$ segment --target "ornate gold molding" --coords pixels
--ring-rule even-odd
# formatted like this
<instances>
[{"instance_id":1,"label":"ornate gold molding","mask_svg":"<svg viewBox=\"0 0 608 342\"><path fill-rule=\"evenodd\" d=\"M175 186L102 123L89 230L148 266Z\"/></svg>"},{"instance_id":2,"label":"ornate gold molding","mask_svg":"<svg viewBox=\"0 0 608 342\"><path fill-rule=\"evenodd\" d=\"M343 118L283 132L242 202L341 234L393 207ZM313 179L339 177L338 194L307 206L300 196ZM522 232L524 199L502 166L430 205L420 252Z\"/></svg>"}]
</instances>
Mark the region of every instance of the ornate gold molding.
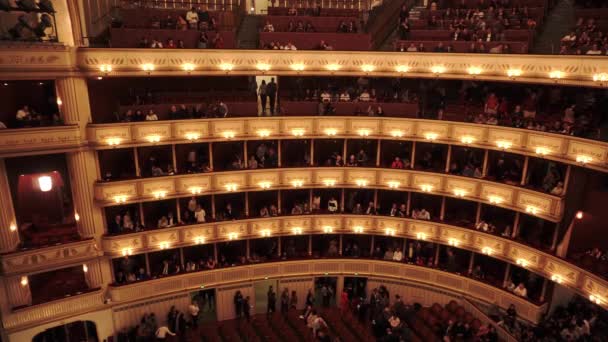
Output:
<instances>
[{"instance_id":1,"label":"ornate gold molding","mask_svg":"<svg viewBox=\"0 0 608 342\"><path fill-rule=\"evenodd\" d=\"M273 278L279 278L305 276L330 276L349 275L368 276L378 279L409 281L429 285L436 289L441 289L474 298L487 303L496 303L505 309L511 304L515 304L520 317L532 322L538 322L548 304L538 305L499 288L465 277L429 268L400 263L372 260L332 259L319 259L313 261L309 260L278 262L243 266L186 274L115 287L110 286L108 291L114 303L132 302L163 294L188 290L196 290L203 286L208 287Z\"/></svg>"},{"instance_id":2,"label":"ornate gold molding","mask_svg":"<svg viewBox=\"0 0 608 342\"><path fill-rule=\"evenodd\" d=\"M247 191L325 187L331 182L331 187L346 188L372 188L419 192L465 199L502 207L526 213L556 222L560 220L563 213L564 198L507 184L460 176L411 170L380 169L374 168L359 168L311 167L307 168L266 169L234 171L194 174L150 178L111 182L100 182L95 185L95 198L100 205L108 206L125 203L198 195L227 193L238 191Z\"/></svg>"},{"instance_id":3,"label":"ornate gold molding","mask_svg":"<svg viewBox=\"0 0 608 342\"><path fill-rule=\"evenodd\" d=\"M48 151L48 153L56 153L62 150L72 150L82 147L83 141L78 126L55 126L51 127L44 127L0 130L0 157L7 157L12 155L36 153L40 154Z\"/></svg>"},{"instance_id":4,"label":"ornate gold molding","mask_svg":"<svg viewBox=\"0 0 608 342\"><path fill-rule=\"evenodd\" d=\"M100 253L94 239L87 240L48 247L43 248L5 254L0 256L2 268L4 275L22 274L33 273L43 271L48 271L53 268L60 267L66 267L67 265L79 263L96 258Z\"/></svg>"},{"instance_id":5,"label":"ornate gold molding","mask_svg":"<svg viewBox=\"0 0 608 342\"><path fill-rule=\"evenodd\" d=\"M155 65L151 75L245 75L260 74L283 75L321 75L354 76L367 75L377 77L416 77L454 79L496 80L518 83L535 83L592 86L605 86L607 82L594 81L594 76L608 72L608 60L604 57L508 54L415 53L367 51L360 52L348 51L292 51L260 50L204 50L204 54L197 50L145 49L100 49L80 48L77 54L77 66L85 75L100 75L100 65L112 65L110 76L122 76L147 75L148 71L141 70L144 64ZM192 66L194 70L184 69L184 65Z\"/></svg>"},{"instance_id":6,"label":"ornate gold molding","mask_svg":"<svg viewBox=\"0 0 608 342\"><path fill-rule=\"evenodd\" d=\"M202 243L220 242L235 239L258 238L264 236L285 236L301 234L325 234L325 228L331 227L334 234L361 234L384 235L424 240L445 245L450 245L482 254L525 268L546 278L557 282L574 290L586 297L593 295L602 299L601 305L608 308L608 281L555 256L530 247L516 241L470 229L434 222L400 218L354 215L307 215L219 222L170 228L116 236L107 236L102 239L102 247L106 255L115 257L125 255L156 251L166 248L171 248L196 245ZM204 278L206 273L196 273Z\"/></svg>"},{"instance_id":7,"label":"ornate gold molding","mask_svg":"<svg viewBox=\"0 0 608 342\"><path fill-rule=\"evenodd\" d=\"M206 119L88 125L87 136L90 146L100 149L113 148L117 146L143 146L147 145L192 142L236 140L314 138L338 138L342 137L368 139L377 139L419 141L467 146L495 150L504 150L514 153L539 157L608 172L608 143L558 134L514 128L447 121L395 118L337 117L292 117L262 118L256 117L212 120Z\"/></svg>"},{"instance_id":8,"label":"ornate gold molding","mask_svg":"<svg viewBox=\"0 0 608 342\"><path fill-rule=\"evenodd\" d=\"M5 80L12 79L43 79L54 78L60 76L66 76L67 73L72 73L76 70L75 59L75 49L66 46L55 44L34 44L30 46L22 45L9 44L6 45L0 44L0 72L1 78Z\"/></svg>"}]
</instances>

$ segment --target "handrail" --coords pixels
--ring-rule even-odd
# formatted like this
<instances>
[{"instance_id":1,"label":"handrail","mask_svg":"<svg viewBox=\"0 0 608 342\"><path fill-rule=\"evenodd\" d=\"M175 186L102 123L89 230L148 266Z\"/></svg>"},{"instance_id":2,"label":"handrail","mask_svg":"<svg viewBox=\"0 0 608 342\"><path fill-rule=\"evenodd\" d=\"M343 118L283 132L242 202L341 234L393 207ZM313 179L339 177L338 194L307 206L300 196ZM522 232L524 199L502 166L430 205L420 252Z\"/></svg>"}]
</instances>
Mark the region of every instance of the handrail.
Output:
<instances>
[{"instance_id":1,"label":"handrail","mask_svg":"<svg viewBox=\"0 0 608 342\"><path fill-rule=\"evenodd\" d=\"M368 22L367 30L373 38L373 49L376 50L390 37L391 33L395 31L397 25L396 24L400 8L404 3L411 7L413 0L401 1L397 0L386 1L380 6L375 9L376 11L381 12L376 16L375 16L373 21Z\"/></svg>"},{"instance_id":2,"label":"handrail","mask_svg":"<svg viewBox=\"0 0 608 342\"><path fill-rule=\"evenodd\" d=\"M489 324L495 328L498 334L499 340L505 342L518 342L519 340L514 336L506 329L502 326L498 324L483 311L471 300L469 296L466 295L462 297L463 301L463 306L467 312L471 312L473 316L479 319L485 324Z\"/></svg>"},{"instance_id":3,"label":"handrail","mask_svg":"<svg viewBox=\"0 0 608 342\"><path fill-rule=\"evenodd\" d=\"M162 0L120 0L122 4L121 8L139 8L162 9L189 9L192 7L204 6L211 10L218 10L218 5L221 11L234 10L238 10L240 7L240 3L245 0L208 0L202 1L196 0L184 1Z\"/></svg>"}]
</instances>

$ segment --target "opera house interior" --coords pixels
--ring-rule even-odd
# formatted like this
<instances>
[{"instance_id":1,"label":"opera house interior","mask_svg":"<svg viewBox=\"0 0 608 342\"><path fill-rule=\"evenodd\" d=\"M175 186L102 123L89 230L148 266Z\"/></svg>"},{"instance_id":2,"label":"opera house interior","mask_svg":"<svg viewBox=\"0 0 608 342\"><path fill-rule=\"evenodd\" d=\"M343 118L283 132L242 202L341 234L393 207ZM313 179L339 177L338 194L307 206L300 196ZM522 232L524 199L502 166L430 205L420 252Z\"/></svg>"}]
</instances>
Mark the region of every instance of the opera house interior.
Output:
<instances>
[{"instance_id":1,"label":"opera house interior","mask_svg":"<svg viewBox=\"0 0 608 342\"><path fill-rule=\"evenodd\" d=\"M593 0L0 0L0 342L91 342L204 341L214 342L521 341L608 341L608 233L608 148L608 1Z\"/></svg>"}]
</instances>

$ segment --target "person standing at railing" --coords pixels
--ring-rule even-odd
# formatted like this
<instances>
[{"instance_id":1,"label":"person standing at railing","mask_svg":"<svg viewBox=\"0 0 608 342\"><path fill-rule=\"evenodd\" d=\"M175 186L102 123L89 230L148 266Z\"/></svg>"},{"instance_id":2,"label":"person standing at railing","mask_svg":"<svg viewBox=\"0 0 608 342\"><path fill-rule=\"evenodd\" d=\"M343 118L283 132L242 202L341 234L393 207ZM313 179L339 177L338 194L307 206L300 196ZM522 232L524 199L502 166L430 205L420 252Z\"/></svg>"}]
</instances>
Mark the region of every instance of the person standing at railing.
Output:
<instances>
[{"instance_id":1,"label":"person standing at railing","mask_svg":"<svg viewBox=\"0 0 608 342\"><path fill-rule=\"evenodd\" d=\"M189 29L198 29L199 17L195 7L192 7L186 14L186 20L188 23Z\"/></svg>"}]
</instances>

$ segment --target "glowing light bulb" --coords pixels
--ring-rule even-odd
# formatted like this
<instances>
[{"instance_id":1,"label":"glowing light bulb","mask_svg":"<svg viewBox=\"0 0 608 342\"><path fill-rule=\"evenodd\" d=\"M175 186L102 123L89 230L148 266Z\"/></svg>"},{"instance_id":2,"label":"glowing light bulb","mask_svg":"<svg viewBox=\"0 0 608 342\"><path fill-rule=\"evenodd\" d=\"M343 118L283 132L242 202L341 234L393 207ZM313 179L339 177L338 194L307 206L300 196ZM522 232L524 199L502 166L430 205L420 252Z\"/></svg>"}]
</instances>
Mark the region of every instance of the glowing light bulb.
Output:
<instances>
[{"instance_id":1,"label":"glowing light bulb","mask_svg":"<svg viewBox=\"0 0 608 342\"><path fill-rule=\"evenodd\" d=\"M38 178L38 183L40 191L45 192L52 190L53 185L52 178L49 176L42 176Z\"/></svg>"},{"instance_id":2,"label":"glowing light bulb","mask_svg":"<svg viewBox=\"0 0 608 342\"><path fill-rule=\"evenodd\" d=\"M488 255L492 255L494 252L492 248L490 247L483 247L482 249L482 253Z\"/></svg>"},{"instance_id":3,"label":"glowing light bulb","mask_svg":"<svg viewBox=\"0 0 608 342\"><path fill-rule=\"evenodd\" d=\"M230 63L221 63L219 66L219 68L223 71L232 71L234 67L234 65Z\"/></svg>"},{"instance_id":4,"label":"glowing light bulb","mask_svg":"<svg viewBox=\"0 0 608 342\"><path fill-rule=\"evenodd\" d=\"M512 146L512 142L503 140L498 140L500 141L496 141L496 144L498 148L505 149L505 150L511 148Z\"/></svg>"},{"instance_id":5,"label":"glowing light bulb","mask_svg":"<svg viewBox=\"0 0 608 342\"><path fill-rule=\"evenodd\" d=\"M142 70L145 71L150 72L155 70L155 65L150 63L146 63L141 66Z\"/></svg>"},{"instance_id":6,"label":"glowing light bulb","mask_svg":"<svg viewBox=\"0 0 608 342\"><path fill-rule=\"evenodd\" d=\"M423 134L426 140L434 141L435 140L438 138L438 134L433 132L428 132Z\"/></svg>"},{"instance_id":7,"label":"glowing light bulb","mask_svg":"<svg viewBox=\"0 0 608 342\"><path fill-rule=\"evenodd\" d=\"M304 181L302 180L295 180L291 181L292 186L296 188L302 187L304 183Z\"/></svg>"},{"instance_id":8,"label":"glowing light bulb","mask_svg":"<svg viewBox=\"0 0 608 342\"><path fill-rule=\"evenodd\" d=\"M475 138L471 136L462 136L461 138L461 142L465 144L472 144L475 140Z\"/></svg>"},{"instance_id":9,"label":"glowing light bulb","mask_svg":"<svg viewBox=\"0 0 608 342\"><path fill-rule=\"evenodd\" d=\"M511 69L507 70L507 76L512 78L521 76L523 72L522 71L521 69Z\"/></svg>"},{"instance_id":10,"label":"glowing light bulb","mask_svg":"<svg viewBox=\"0 0 608 342\"><path fill-rule=\"evenodd\" d=\"M445 66L440 65L436 65L431 67L431 72L434 74L441 74L445 72L446 70Z\"/></svg>"},{"instance_id":11,"label":"glowing light bulb","mask_svg":"<svg viewBox=\"0 0 608 342\"><path fill-rule=\"evenodd\" d=\"M576 158L576 162L583 163L581 164L586 164L594 160L593 159L593 158L589 156L585 155L577 155Z\"/></svg>"},{"instance_id":12,"label":"glowing light bulb","mask_svg":"<svg viewBox=\"0 0 608 342\"><path fill-rule=\"evenodd\" d=\"M354 182L360 187L364 187L368 185L368 181L363 179L358 179Z\"/></svg>"},{"instance_id":13,"label":"glowing light bulb","mask_svg":"<svg viewBox=\"0 0 608 342\"><path fill-rule=\"evenodd\" d=\"M395 229L390 228L386 228L385 231L385 235L390 236L394 236L396 232Z\"/></svg>"},{"instance_id":14,"label":"glowing light bulb","mask_svg":"<svg viewBox=\"0 0 608 342\"><path fill-rule=\"evenodd\" d=\"M293 63L295 64L291 64L291 68L295 71L303 71L305 69L305 65L301 63Z\"/></svg>"},{"instance_id":15,"label":"glowing light bulb","mask_svg":"<svg viewBox=\"0 0 608 342\"><path fill-rule=\"evenodd\" d=\"M482 69L479 67L469 67L468 69L468 73L471 75L478 75L482 73Z\"/></svg>"},{"instance_id":16,"label":"glowing light bulb","mask_svg":"<svg viewBox=\"0 0 608 342\"><path fill-rule=\"evenodd\" d=\"M324 179L323 182L324 185L330 187L334 186L336 184L336 180L334 179Z\"/></svg>"},{"instance_id":17,"label":"glowing light bulb","mask_svg":"<svg viewBox=\"0 0 608 342\"><path fill-rule=\"evenodd\" d=\"M426 240L427 236L425 233L418 232L417 234L416 232L416 238L419 240Z\"/></svg>"},{"instance_id":18,"label":"glowing light bulb","mask_svg":"<svg viewBox=\"0 0 608 342\"><path fill-rule=\"evenodd\" d=\"M404 134L403 131L399 130L393 130L390 132L391 136L396 137L403 137Z\"/></svg>"},{"instance_id":19,"label":"glowing light bulb","mask_svg":"<svg viewBox=\"0 0 608 342\"><path fill-rule=\"evenodd\" d=\"M292 227L292 232L294 235L298 235L302 234L302 228L298 227L294 227L293 229Z\"/></svg>"},{"instance_id":20,"label":"glowing light bulb","mask_svg":"<svg viewBox=\"0 0 608 342\"><path fill-rule=\"evenodd\" d=\"M122 140L121 138L116 137L106 138L106 143L111 146L115 146L120 144Z\"/></svg>"},{"instance_id":21,"label":"glowing light bulb","mask_svg":"<svg viewBox=\"0 0 608 342\"><path fill-rule=\"evenodd\" d=\"M488 198L489 202L493 204L499 204L503 202L505 200L502 197L494 195L489 195Z\"/></svg>"},{"instance_id":22,"label":"glowing light bulb","mask_svg":"<svg viewBox=\"0 0 608 342\"><path fill-rule=\"evenodd\" d=\"M262 181L258 183L259 187L263 189L269 189L271 187L272 183L273 182L267 181Z\"/></svg>"},{"instance_id":23,"label":"glowing light bulb","mask_svg":"<svg viewBox=\"0 0 608 342\"><path fill-rule=\"evenodd\" d=\"M432 192L434 187L433 185L427 184L424 184L420 185L421 190L424 192Z\"/></svg>"},{"instance_id":24,"label":"glowing light bulb","mask_svg":"<svg viewBox=\"0 0 608 342\"><path fill-rule=\"evenodd\" d=\"M185 134L186 139L191 141L198 140L200 137L201 136L200 133L196 132L189 132Z\"/></svg>"},{"instance_id":25,"label":"glowing light bulb","mask_svg":"<svg viewBox=\"0 0 608 342\"><path fill-rule=\"evenodd\" d=\"M324 226L323 229L324 233L329 234L329 233L333 233L333 227L331 226Z\"/></svg>"},{"instance_id":26,"label":"glowing light bulb","mask_svg":"<svg viewBox=\"0 0 608 342\"><path fill-rule=\"evenodd\" d=\"M191 63L185 63L182 65L182 69L187 72L190 72L194 70L195 69L195 65Z\"/></svg>"},{"instance_id":27,"label":"glowing light bulb","mask_svg":"<svg viewBox=\"0 0 608 342\"><path fill-rule=\"evenodd\" d=\"M195 244L204 244L206 240L207 239L203 236L198 236L194 237L194 240Z\"/></svg>"},{"instance_id":28,"label":"glowing light bulb","mask_svg":"<svg viewBox=\"0 0 608 342\"><path fill-rule=\"evenodd\" d=\"M293 136L303 136L305 133L305 129L299 128L294 128L296 129L292 129L292 131L291 131Z\"/></svg>"},{"instance_id":29,"label":"glowing light bulb","mask_svg":"<svg viewBox=\"0 0 608 342\"><path fill-rule=\"evenodd\" d=\"M387 183L388 187L392 189L395 189L399 187L400 186L400 182L398 181L390 181L388 182Z\"/></svg>"},{"instance_id":30,"label":"glowing light bulb","mask_svg":"<svg viewBox=\"0 0 608 342\"><path fill-rule=\"evenodd\" d=\"M363 233L364 229L364 227L360 226L355 226L354 228L353 226L353 231L356 233Z\"/></svg>"},{"instance_id":31,"label":"glowing light bulb","mask_svg":"<svg viewBox=\"0 0 608 342\"><path fill-rule=\"evenodd\" d=\"M405 65L399 65L395 68L397 72L401 73L405 73L409 71L410 69L410 67Z\"/></svg>"},{"instance_id":32,"label":"glowing light bulb","mask_svg":"<svg viewBox=\"0 0 608 342\"><path fill-rule=\"evenodd\" d=\"M466 196L467 193L466 190L462 189L453 189L453 191L454 195L458 197L462 197Z\"/></svg>"},{"instance_id":33,"label":"glowing light bulb","mask_svg":"<svg viewBox=\"0 0 608 342\"><path fill-rule=\"evenodd\" d=\"M368 129L361 129L357 131L360 136L369 136L370 134L370 130Z\"/></svg>"},{"instance_id":34,"label":"glowing light bulb","mask_svg":"<svg viewBox=\"0 0 608 342\"><path fill-rule=\"evenodd\" d=\"M374 65L366 64L364 65L362 65L361 68L362 71L367 73L372 72L375 70L375 66Z\"/></svg>"},{"instance_id":35,"label":"glowing light bulb","mask_svg":"<svg viewBox=\"0 0 608 342\"><path fill-rule=\"evenodd\" d=\"M226 139L233 139L235 136L235 132L233 131L225 131L224 130L223 135Z\"/></svg>"}]
</instances>

